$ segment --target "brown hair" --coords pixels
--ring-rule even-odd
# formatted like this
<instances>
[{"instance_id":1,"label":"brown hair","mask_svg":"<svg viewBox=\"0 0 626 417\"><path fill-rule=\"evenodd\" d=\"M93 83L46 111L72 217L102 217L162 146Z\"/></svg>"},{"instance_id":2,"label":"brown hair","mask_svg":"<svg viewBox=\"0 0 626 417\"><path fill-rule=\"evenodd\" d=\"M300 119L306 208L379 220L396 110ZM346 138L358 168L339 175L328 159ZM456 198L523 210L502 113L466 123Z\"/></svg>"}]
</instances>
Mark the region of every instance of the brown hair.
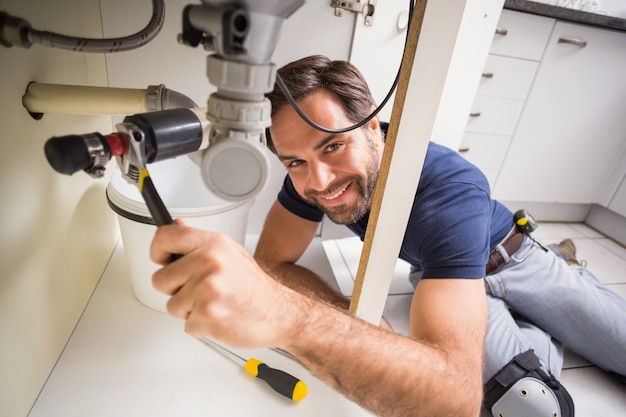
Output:
<instances>
[{"instance_id":1,"label":"brown hair","mask_svg":"<svg viewBox=\"0 0 626 417\"><path fill-rule=\"evenodd\" d=\"M347 61L333 60L321 55L314 55L297 60L282 67L278 71L286 86L296 102L300 102L321 89L325 89L337 95L341 102L348 119L356 123L366 118L376 105L366 81L363 76L356 67ZM267 94L272 106L271 116L273 116L282 108L289 103L277 84L275 84L273 91ZM266 135L268 148L274 152L275 150L268 130Z\"/></svg>"}]
</instances>

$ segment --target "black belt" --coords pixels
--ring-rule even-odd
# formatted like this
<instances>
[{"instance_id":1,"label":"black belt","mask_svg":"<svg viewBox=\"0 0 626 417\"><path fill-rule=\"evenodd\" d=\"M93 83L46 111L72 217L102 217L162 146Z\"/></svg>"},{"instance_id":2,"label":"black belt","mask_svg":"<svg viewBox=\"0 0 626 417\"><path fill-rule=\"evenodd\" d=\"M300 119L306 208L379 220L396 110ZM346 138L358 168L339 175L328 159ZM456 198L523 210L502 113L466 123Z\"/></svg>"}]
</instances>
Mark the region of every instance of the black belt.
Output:
<instances>
[{"instance_id":1,"label":"black belt","mask_svg":"<svg viewBox=\"0 0 626 417\"><path fill-rule=\"evenodd\" d=\"M520 249L525 235L516 227L514 228L508 237L501 243L498 246L506 252L507 256L506 259L497 246L491 253L486 266L486 273L487 275L504 263L508 262L508 257L516 252Z\"/></svg>"}]
</instances>

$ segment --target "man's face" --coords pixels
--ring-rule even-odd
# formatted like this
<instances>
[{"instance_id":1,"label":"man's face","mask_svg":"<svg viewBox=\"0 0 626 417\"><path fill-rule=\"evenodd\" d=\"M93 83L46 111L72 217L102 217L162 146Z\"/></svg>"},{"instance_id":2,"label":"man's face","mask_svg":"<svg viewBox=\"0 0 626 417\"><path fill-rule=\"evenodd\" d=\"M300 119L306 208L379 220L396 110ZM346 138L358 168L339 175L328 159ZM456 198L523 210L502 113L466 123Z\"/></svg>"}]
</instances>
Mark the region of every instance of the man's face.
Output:
<instances>
[{"instance_id":1,"label":"man's face","mask_svg":"<svg viewBox=\"0 0 626 417\"><path fill-rule=\"evenodd\" d=\"M349 224L356 222L367 212L371 204L371 196L377 180L383 145L377 119L373 119L365 127L339 134L329 134L312 128L289 106L285 106L272 117L271 133L277 155L287 169L294 186L302 198L323 210L334 223ZM299 104L304 113L316 123L327 128L341 128L353 125L352 121L348 120L340 103L334 94L321 89Z\"/></svg>"}]
</instances>

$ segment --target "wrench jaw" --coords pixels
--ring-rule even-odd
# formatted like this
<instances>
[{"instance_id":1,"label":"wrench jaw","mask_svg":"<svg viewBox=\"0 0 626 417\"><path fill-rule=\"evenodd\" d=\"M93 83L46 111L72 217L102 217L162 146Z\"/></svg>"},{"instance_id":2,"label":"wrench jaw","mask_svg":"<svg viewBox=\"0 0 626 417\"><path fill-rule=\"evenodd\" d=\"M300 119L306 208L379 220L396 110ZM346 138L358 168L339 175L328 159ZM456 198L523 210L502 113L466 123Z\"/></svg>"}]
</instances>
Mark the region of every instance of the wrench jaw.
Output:
<instances>
[{"instance_id":1,"label":"wrench jaw","mask_svg":"<svg viewBox=\"0 0 626 417\"><path fill-rule=\"evenodd\" d=\"M123 123L116 124L117 131L125 134L127 138L129 146L129 153L117 157L117 163L121 171L122 177L127 181L138 186L142 170L147 170L145 143L145 134L135 125L131 123Z\"/></svg>"}]
</instances>

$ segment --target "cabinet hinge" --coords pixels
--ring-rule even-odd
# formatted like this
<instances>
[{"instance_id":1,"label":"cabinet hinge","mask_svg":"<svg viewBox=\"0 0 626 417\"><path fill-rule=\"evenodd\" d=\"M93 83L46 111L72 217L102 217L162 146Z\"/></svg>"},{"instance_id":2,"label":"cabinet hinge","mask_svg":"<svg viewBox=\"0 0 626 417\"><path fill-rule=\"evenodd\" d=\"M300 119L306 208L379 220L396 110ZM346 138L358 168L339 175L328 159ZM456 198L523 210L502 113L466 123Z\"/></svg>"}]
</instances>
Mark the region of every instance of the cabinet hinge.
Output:
<instances>
[{"instance_id":1,"label":"cabinet hinge","mask_svg":"<svg viewBox=\"0 0 626 417\"><path fill-rule=\"evenodd\" d=\"M339 17L343 15L344 10L362 14L364 18L364 24L368 26L373 25L373 21L376 4L378 0L365 0L361 1L343 0L331 0L331 5L335 10L335 16Z\"/></svg>"}]
</instances>

